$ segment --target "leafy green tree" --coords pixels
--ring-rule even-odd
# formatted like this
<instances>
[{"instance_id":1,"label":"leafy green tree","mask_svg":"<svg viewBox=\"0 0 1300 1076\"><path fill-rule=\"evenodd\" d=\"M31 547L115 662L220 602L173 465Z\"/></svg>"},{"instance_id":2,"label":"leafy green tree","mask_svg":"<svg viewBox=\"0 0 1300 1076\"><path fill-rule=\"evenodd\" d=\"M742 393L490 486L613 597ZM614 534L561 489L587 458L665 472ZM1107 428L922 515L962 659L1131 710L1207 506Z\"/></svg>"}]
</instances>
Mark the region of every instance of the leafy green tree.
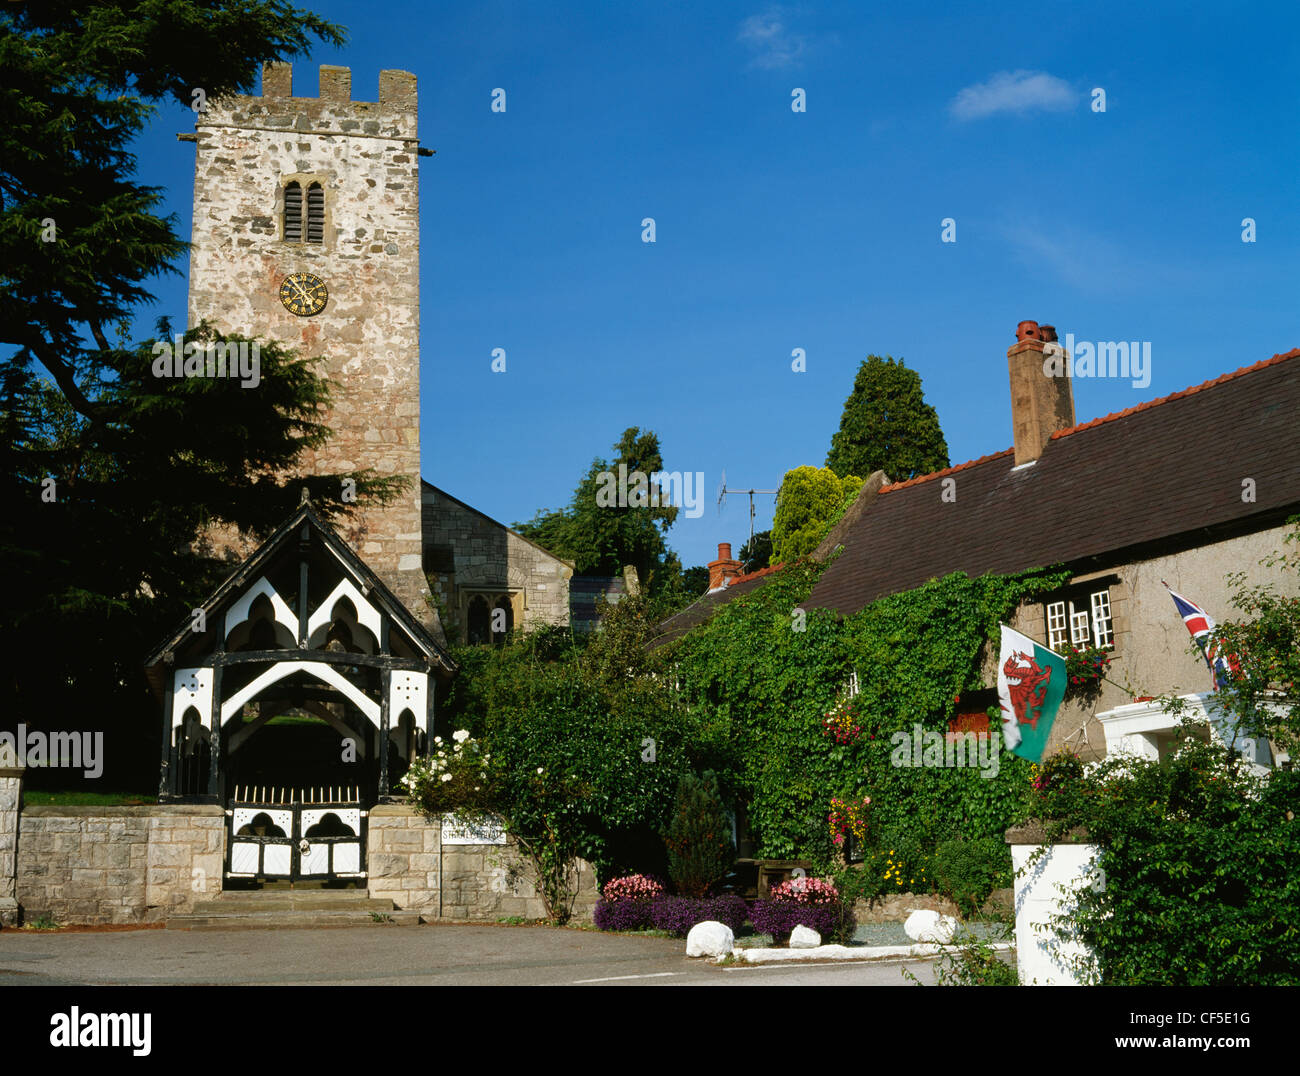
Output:
<instances>
[{"instance_id":1,"label":"leafy green tree","mask_svg":"<svg viewBox=\"0 0 1300 1076\"><path fill-rule=\"evenodd\" d=\"M669 874L679 894L702 899L727 874L735 860L735 848L731 839L730 822L720 795L716 776L709 771L701 775L685 774L679 783L672 821L664 837L668 852Z\"/></svg>"},{"instance_id":2,"label":"leafy green tree","mask_svg":"<svg viewBox=\"0 0 1300 1076\"><path fill-rule=\"evenodd\" d=\"M157 726L139 719L156 705L143 691L138 662L160 635L182 618L226 568L194 545L207 526L223 523L255 536L287 516L305 484L325 514L342 512L343 477L356 479L356 505L392 497L399 483L364 474L320 476L286 485L277 477L330 434L321 421L330 391L309 362L261 341L258 388L244 390L234 378L154 378L152 342L132 344L132 315L149 299L148 282L168 272L186 251L173 219L159 216L160 190L138 183L132 144L161 101L192 105L196 86L209 97L252 90L259 63L307 53L313 38L341 43L340 28L277 0L160 0L156 3L99 0L76 6L12 2L0 8L0 425L0 491L8 508L0 519L0 550L7 576L0 602L0 687L12 718L41 728L62 721L114 730L106 780L123 779L113 764L138 758L147 767ZM205 325L183 333L186 343L238 343ZM171 326L160 322L159 336L171 340Z\"/></svg>"},{"instance_id":3,"label":"leafy green tree","mask_svg":"<svg viewBox=\"0 0 1300 1076\"><path fill-rule=\"evenodd\" d=\"M833 522L843 514L861 489L863 480L853 475L840 478L831 469L802 466L788 471L782 481L771 533L771 557L778 562L788 562L811 553L818 545Z\"/></svg>"},{"instance_id":4,"label":"leafy green tree","mask_svg":"<svg viewBox=\"0 0 1300 1076\"><path fill-rule=\"evenodd\" d=\"M920 376L901 361L872 355L859 366L852 391L845 403L839 429L833 436L826 464L835 474L868 476L881 469L896 483L949 467L948 449L935 409L925 402Z\"/></svg>"},{"instance_id":5,"label":"leafy green tree","mask_svg":"<svg viewBox=\"0 0 1300 1076\"><path fill-rule=\"evenodd\" d=\"M705 566L694 566L682 570L680 576L683 595L690 601L694 601L707 591L709 579L709 569Z\"/></svg>"},{"instance_id":6,"label":"leafy green tree","mask_svg":"<svg viewBox=\"0 0 1300 1076\"><path fill-rule=\"evenodd\" d=\"M757 571L770 566L773 552L772 534L770 530L754 533L752 538L741 547L738 558L742 563L746 573Z\"/></svg>"},{"instance_id":7,"label":"leafy green tree","mask_svg":"<svg viewBox=\"0 0 1300 1076\"><path fill-rule=\"evenodd\" d=\"M539 513L531 522L513 524L521 534L559 556L573 561L580 575L619 575L625 566L635 567L641 585L656 593L677 587L681 562L668 550L663 537L676 519L679 508L670 502L678 493L650 479L665 470L657 434L634 427L626 430L614 448L614 460L595 459L566 509Z\"/></svg>"}]
</instances>

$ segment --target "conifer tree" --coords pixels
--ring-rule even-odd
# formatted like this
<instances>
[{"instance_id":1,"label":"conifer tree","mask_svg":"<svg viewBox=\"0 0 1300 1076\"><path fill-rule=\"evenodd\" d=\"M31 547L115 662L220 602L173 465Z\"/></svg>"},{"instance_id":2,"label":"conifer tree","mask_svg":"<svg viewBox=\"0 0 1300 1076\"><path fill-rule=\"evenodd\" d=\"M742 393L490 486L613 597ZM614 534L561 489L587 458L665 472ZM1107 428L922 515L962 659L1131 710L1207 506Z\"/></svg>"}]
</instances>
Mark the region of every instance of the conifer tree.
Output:
<instances>
[{"instance_id":1,"label":"conifer tree","mask_svg":"<svg viewBox=\"0 0 1300 1076\"><path fill-rule=\"evenodd\" d=\"M826 465L839 476L856 475L866 478L879 469L885 472L891 481L899 482L949 467L948 449L935 409L925 402L920 376L899 360L872 355L860 364L852 391L845 403L839 429L833 436Z\"/></svg>"},{"instance_id":2,"label":"conifer tree","mask_svg":"<svg viewBox=\"0 0 1300 1076\"><path fill-rule=\"evenodd\" d=\"M686 774L679 783L674 814L665 838L667 848L670 877L680 895L702 898L727 874L735 860L735 849L731 837L731 824L720 796L716 777L710 770L699 776Z\"/></svg>"}]
</instances>

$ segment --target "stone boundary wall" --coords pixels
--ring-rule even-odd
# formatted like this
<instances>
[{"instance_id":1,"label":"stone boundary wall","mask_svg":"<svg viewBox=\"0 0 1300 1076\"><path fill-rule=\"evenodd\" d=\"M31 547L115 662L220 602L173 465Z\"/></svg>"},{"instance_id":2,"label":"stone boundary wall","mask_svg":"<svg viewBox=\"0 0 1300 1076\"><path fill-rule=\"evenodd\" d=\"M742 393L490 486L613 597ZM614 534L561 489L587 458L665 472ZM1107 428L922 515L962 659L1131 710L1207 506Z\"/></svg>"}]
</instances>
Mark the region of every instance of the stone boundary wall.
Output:
<instances>
[{"instance_id":1,"label":"stone boundary wall","mask_svg":"<svg viewBox=\"0 0 1300 1076\"><path fill-rule=\"evenodd\" d=\"M15 883L18 824L18 813L23 769L4 765L4 759L0 764L0 927L16 925L19 913Z\"/></svg>"},{"instance_id":2,"label":"stone boundary wall","mask_svg":"<svg viewBox=\"0 0 1300 1076\"><path fill-rule=\"evenodd\" d=\"M436 918L491 921L512 917L536 919L545 918L544 906L534 883L531 863L511 837L506 845L442 845L440 823L427 821L417 810L403 804L383 804L370 810L368 846L369 897L390 899L402 910L414 910ZM590 923L598 894L594 869L584 861L579 861L579 890L573 913L573 922Z\"/></svg>"},{"instance_id":3,"label":"stone boundary wall","mask_svg":"<svg viewBox=\"0 0 1300 1076\"><path fill-rule=\"evenodd\" d=\"M18 815L15 896L27 923L44 915L64 924L117 924L161 921L171 914L192 910L195 901L214 898L221 889L227 827L223 809L213 805L153 805L134 807L80 806L25 806ZM3 873L0 869L0 896L3 888Z\"/></svg>"}]
</instances>

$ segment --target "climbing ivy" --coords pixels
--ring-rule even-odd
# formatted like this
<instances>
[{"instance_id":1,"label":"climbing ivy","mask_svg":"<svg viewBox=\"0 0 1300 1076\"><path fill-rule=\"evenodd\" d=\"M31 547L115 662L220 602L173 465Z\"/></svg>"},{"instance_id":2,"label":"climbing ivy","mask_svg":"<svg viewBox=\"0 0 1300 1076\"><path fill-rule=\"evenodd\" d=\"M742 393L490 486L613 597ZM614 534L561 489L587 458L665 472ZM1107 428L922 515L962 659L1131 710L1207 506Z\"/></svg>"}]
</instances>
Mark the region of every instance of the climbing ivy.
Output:
<instances>
[{"instance_id":1,"label":"climbing ivy","mask_svg":"<svg viewBox=\"0 0 1300 1076\"><path fill-rule=\"evenodd\" d=\"M962 692L989 686L981 682L980 653L1021 602L1061 586L1069 573L1058 568L974 579L958 572L908 592L883 598L848 618L801 607L823 569L802 562L781 571L759 590L734 600L674 645L670 656L690 707L728 737L737 763L733 777L763 857L804 857L826 865L833 859L827 815L830 798L871 796L871 843L886 847L894 842L931 850L943 838L999 835L1022 812L1029 765L1002 750L988 769L997 776L983 778L978 768L941 768L895 765L890 757L901 733L910 740L914 729L944 731ZM853 703L862 735L843 745L824 734L824 716L840 702L854 670L860 691Z\"/></svg>"}]
</instances>

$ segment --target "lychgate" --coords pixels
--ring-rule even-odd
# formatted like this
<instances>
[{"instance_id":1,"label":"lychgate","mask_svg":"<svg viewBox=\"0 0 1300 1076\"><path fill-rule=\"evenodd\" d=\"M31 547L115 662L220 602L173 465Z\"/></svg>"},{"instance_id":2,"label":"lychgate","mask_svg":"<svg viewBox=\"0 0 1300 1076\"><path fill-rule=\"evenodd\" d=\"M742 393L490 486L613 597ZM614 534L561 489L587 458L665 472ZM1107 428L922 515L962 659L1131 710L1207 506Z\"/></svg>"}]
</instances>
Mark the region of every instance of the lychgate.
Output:
<instances>
[{"instance_id":1,"label":"lychgate","mask_svg":"<svg viewBox=\"0 0 1300 1076\"><path fill-rule=\"evenodd\" d=\"M312 879L329 882L366 879L366 820L369 807L390 797L413 758L428 752L438 690L456 671L444 648L306 501L146 661L150 681L162 703L163 736L159 797L162 802L204 802L224 805L229 822L225 871L227 880Z\"/></svg>"}]
</instances>

